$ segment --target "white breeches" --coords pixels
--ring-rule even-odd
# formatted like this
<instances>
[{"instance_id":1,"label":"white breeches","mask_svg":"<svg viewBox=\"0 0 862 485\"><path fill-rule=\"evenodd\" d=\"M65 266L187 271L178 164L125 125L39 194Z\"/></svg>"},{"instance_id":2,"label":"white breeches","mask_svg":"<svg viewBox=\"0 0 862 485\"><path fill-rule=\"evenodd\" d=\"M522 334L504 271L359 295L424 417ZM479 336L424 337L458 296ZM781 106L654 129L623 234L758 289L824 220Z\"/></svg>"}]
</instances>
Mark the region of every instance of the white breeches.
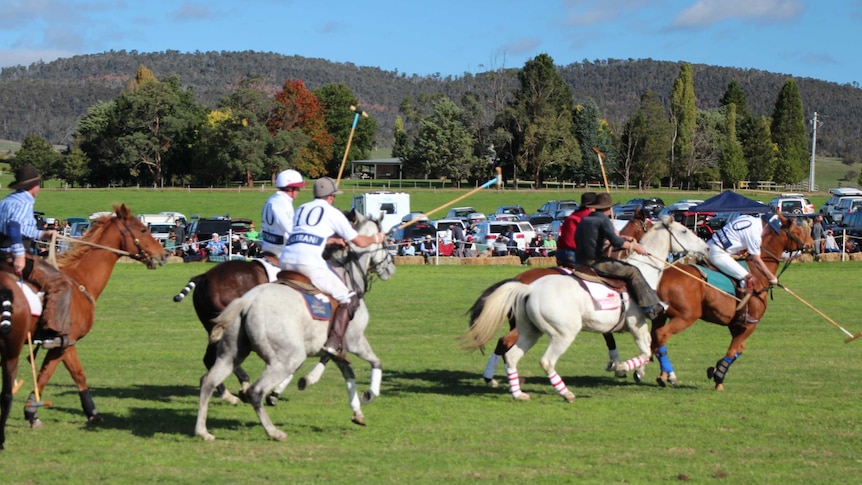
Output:
<instances>
[{"instance_id":1,"label":"white breeches","mask_svg":"<svg viewBox=\"0 0 862 485\"><path fill-rule=\"evenodd\" d=\"M344 304L349 303L350 299L355 293L350 291L341 279L331 268L298 264L284 264L283 269L296 271L308 277L313 285L322 291L328 294L334 299Z\"/></svg>"},{"instance_id":2,"label":"white breeches","mask_svg":"<svg viewBox=\"0 0 862 485\"><path fill-rule=\"evenodd\" d=\"M742 281L750 273L732 257L731 253L727 252L721 245L708 241L709 248L708 257L709 262L726 274L738 280Z\"/></svg>"}]
</instances>

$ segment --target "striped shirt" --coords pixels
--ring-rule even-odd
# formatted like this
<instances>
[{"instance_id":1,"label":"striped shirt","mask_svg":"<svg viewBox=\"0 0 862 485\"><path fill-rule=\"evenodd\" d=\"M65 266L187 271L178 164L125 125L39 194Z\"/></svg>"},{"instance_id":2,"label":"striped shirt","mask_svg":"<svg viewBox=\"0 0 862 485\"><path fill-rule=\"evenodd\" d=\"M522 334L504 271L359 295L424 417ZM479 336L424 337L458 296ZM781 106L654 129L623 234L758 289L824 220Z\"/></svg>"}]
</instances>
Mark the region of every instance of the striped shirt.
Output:
<instances>
[{"instance_id":1,"label":"striped shirt","mask_svg":"<svg viewBox=\"0 0 862 485\"><path fill-rule=\"evenodd\" d=\"M33 211L35 202L35 198L28 192L19 190L8 195L0 201L0 232L8 237L13 237L16 231L9 231L10 223L18 223L20 232L9 248L0 248L4 252L12 252L13 256L17 257L25 255L25 249L23 243L23 238L38 239L41 235L41 231L37 229Z\"/></svg>"}]
</instances>

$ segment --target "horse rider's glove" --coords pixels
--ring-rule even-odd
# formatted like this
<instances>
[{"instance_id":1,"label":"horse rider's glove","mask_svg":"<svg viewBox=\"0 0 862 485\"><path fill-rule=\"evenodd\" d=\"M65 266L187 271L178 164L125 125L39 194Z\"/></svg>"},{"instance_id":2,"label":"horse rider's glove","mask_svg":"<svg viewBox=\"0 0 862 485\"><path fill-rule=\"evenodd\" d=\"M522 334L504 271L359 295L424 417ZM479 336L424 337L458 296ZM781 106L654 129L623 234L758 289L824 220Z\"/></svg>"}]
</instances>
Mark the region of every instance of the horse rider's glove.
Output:
<instances>
[{"instance_id":1,"label":"horse rider's glove","mask_svg":"<svg viewBox=\"0 0 862 485\"><path fill-rule=\"evenodd\" d=\"M769 284L772 286L776 286L779 284L779 280L776 278L774 278L769 280Z\"/></svg>"}]
</instances>

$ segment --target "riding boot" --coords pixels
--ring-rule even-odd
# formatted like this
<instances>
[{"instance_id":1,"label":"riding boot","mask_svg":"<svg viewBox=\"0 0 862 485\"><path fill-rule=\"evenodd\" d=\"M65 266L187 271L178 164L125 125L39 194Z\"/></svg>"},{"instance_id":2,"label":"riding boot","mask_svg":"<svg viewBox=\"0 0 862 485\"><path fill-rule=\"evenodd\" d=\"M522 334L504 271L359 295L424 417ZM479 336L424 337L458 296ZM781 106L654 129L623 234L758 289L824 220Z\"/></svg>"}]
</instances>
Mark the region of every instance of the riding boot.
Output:
<instances>
[{"instance_id":1,"label":"riding boot","mask_svg":"<svg viewBox=\"0 0 862 485\"><path fill-rule=\"evenodd\" d=\"M71 281L63 274L46 264L36 263L30 275L30 280L37 284L45 294L45 303L41 319L44 332L41 339L42 348L64 348L75 344L76 342L70 335L71 327L70 314L73 286Z\"/></svg>"},{"instance_id":2,"label":"riding boot","mask_svg":"<svg viewBox=\"0 0 862 485\"><path fill-rule=\"evenodd\" d=\"M739 283L739 295L742 299L742 303L737 311L733 321L738 324L751 324L758 323L759 320L750 317L748 311L748 301L751 297L754 290L755 279L752 274L747 274L744 280Z\"/></svg>"},{"instance_id":3,"label":"riding boot","mask_svg":"<svg viewBox=\"0 0 862 485\"><path fill-rule=\"evenodd\" d=\"M350 364L346 354L346 349L344 343L344 338L349 323L358 307L358 297L352 295L349 303L343 303L339 304L334 313L330 327L327 340L323 350L337 361Z\"/></svg>"}]
</instances>

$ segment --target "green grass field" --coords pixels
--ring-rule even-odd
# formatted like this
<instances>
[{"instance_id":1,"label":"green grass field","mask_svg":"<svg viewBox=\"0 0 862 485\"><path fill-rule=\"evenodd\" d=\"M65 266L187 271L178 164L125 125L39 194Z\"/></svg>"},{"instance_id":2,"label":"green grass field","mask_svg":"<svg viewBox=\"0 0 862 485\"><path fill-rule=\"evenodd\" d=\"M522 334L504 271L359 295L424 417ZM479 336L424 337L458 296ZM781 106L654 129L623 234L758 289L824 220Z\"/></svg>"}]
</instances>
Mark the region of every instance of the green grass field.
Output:
<instances>
[{"instance_id":1,"label":"green grass field","mask_svg":"<svg viewBox=\"0 0 862 485\"><path fill-rule=\"evenodd\" d=\"M715 392L704 371L724 354L730 338L726 329L701 322L671 340L668 347L682 385L664 390L652 382L659 365L649 364L647 381L639 385L603 372L607 352L599 335L583 333L560 361L558 371L578 397L570 405L557 396L537 362L548 340L543 338L519 365L531 402L514 402L505 389L488 389L480 378L486 356L461 351L456 342L466 327L465 311L486 286L520 272L521 267L400 266L392 280L375 284L368 298L372 321L367 334L385 367L381 398L363 407L368 426L352 425L341 376L331 367L318 385L300 393L293 385L270 415L288 435L287 443L268 442L250 406L211 402L208 426L218 441L206 444L193 435L205 332L195 318L191 302L173 303L171 299L190 277L210 267L206 264L172 264L149 272L140 264L119 264L98 305L97 326L77 347L98 409L107 421L102 427L86 428L75 387L65 369L59 368L43 397L54 404L38 412L46 427L31 431L22 418L23 402L33 383L26 365L20 372L27 383L16 398L3 460L3 483L202 483L206 482L357 483L465 483L469 482L596 483L650 483L674 481L757 483L852 483L862 469L862 426L859 419L862 341L845 344L843 333L778 289L766 316L750 339L745 354L730 368L724 392ZM853 332L862 331L857 302L860 263L795 264L782 277L782 282ZM368 388L369 368L363 363L354 361L360 390ZM627 335L618 336L621 352L626 359L636 352ZM262 366L253 354L245 367L255 376Z\"/></svg>"}]
</instances>

